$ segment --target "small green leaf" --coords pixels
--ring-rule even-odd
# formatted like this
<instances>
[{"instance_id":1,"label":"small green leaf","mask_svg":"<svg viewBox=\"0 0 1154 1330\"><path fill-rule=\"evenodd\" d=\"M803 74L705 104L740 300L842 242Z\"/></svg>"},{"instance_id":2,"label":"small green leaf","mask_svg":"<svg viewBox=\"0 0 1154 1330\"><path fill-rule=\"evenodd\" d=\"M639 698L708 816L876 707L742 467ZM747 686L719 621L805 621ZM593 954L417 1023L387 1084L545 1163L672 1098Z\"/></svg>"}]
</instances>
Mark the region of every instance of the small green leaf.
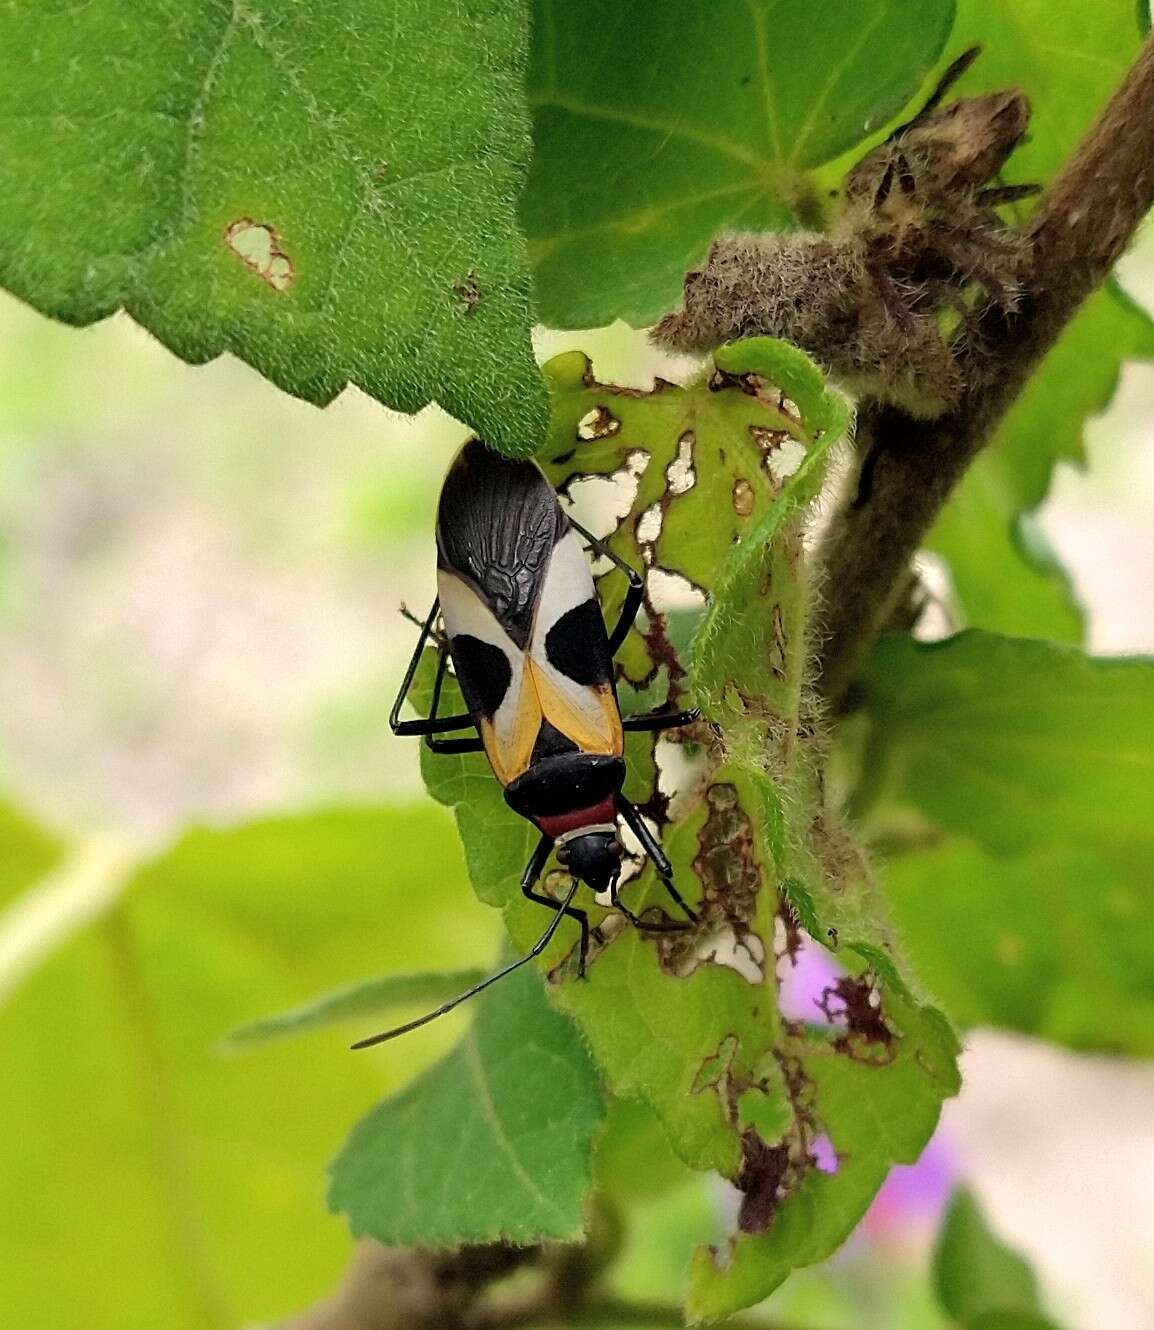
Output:
<instances>
[{"instance_id":1,"label":"small green leaf","mask_svg":"<svg viewBox=\"0 0 1154 1330\"><path fill-rule=\"evenodd\" d=\"M421 1005L436 1006L478 982L485 975L479 968L442 973L389 974L376 979L348 985L280 1013L245 1023L226 1035L223 1044L224 1051L241 1051L276 1040L361 1017L379 1016L400 1007Z\"/></svg>"},{"instance_id":2,"label":"small green leaf","mask_svg":"<svg viewBox=\"0 0 1154 1330\"><path fill-rule=\"evenodd\" d=\"M579 6L537 0L530 91L534 115L535 156L522 210L535 269L542 318L556 328L590 327L620 317L641 327L675 303L685 270L701 259L716 231L774 229L819 221L823 204L808 171L856 144L902 109L942 50L954 17L954 0L878 0L817 8L806 0L752 0L744 5L701 5L682 0L663 6L659 20L643 0L598 0Z\"/></svg>"},{"instance_id":3,"label":"small green leaf","mask_svg":"<svg viewBox=\"0 0 1154 1330\"><path fill-rule=\"evenodd\" d=\"M947 829L974 838L993 852L1010 853L1042 848L1055 839L1149 843L1154 826L1154 661L1141 658L1095 659L1074 648L1051 643L1001 637L972 630L937 644L924 645L899 637L883 640L869 660L864 679L870 709L885 749L890 793Z\"/></svg>"},{"instance_id":4,"label":"small green leaf","mask_svg":"<svg viewBox=\"0 0 1154 1330\"><path fill-rule=\"evenodd\" d=\"M849 413L840 399L827 390L823 377L806 355L786 343L759 337L721 347L714 356L718 368L729 374L752 375L780 386L801 413L791 432L800 455L770 506L726 560L694 642L694 698L714 720L728 714L727 741L732 749L736 744L734 704L740 713L749 710L749 698L759 698L756 709L772 707L780 718L796 719L807 648L805 564L799 521L821 488L830 449L843 436ZM764 713L752 743L765 750Z\"/></svg>"},{"instance_id":5,"label":"small green leaf","mask_svg":"<svg viewBox=\"0 0 1154 1330\"><path fill-rule=\"evenodd\" d=\"M437 13L437 41L428 41L428 12L417 0L275 6L264 0L198 0L176 7L153 0L93 0L80 6L8 6L0 20L7 70L0 96L0 280L43 312L69 323L90 324L122 306L180 357L198 364L229 350L293 395L326 404L350 381L398 410L414 411L434 399L506 452L527 455L539 446L547 405L530 346L530 277L515 212L529 157L528 118L522 83L527 43L526 8L474 0L446 0Z\"/></svg>"},{"instance_id":6,"label":"small green leaf","mask_svg":"<svg viewBox=\"0 0 1154 1330\"><path fill-rule=\"evenodd\" d=\"M939 1234L934 1254L934 1283L941 1306L953 1319L968 1326L985 1313L1035 1313L1039 1310L1037 1283L1032 1270L1024 1259L1004 1244L991 1230L974 1196L964 1188L954 1193Z\"/></svg>"},{"instance_id":7,"label":"small green leaf","mask_svg":"<svg viewBox=\"0 0 1154 1330\"><path fill-rule=\"evenodd\" d=\"M945 507L927 541L927 547L946 561L962 627L975 627L1008 635L1080 643L1084 634L1083 616L1069 578L1053 554L1046 558L1036 542L1025 540L1029 530L1021 497L1002 452L995 445L978 456Z\"/></svg>"},{"instance_id":8,"label":"small green leaf","mask_svg":"<svg viewBox=\"0 0 1154 1330\"><path fill-rule=\"evenodd\" d=\"M592 1140L603 1111L595 1072L571 1023L548 1006L537 974L525 968L494 987L480 1002L473 1025L455 1051L402 1092L378 1106L356 1126L333 1164L329 1206L347 1214L353 1232L390 1244L448 1245L502 1240L527 1244L544 1238L575 1239L583 1229L583 1202L589 1183Z\"/></svg>"},{"instance_id":9,"label":"small green leaf","mask_svg":"<svg viewBox=\"0 0 1154 1330\"><path fill-rule=\"evenodd\" d=\"M863 860L821 801L813 739L816 722L801 706L808 632L800 524L846 414L808 358L782 343L759 339L722 348L710 366L682 387L659 382L650 393L598 383L581 354L558 357L545 368L554 389L554 420L543 464L563 494L608 475L637 486L631 509L607 536L614 550L635 566L681 575L713 598L691 652L690 687L716 722L695 794L658 829L678 886L703 917L690 933L644 933L580 895L595 929L586 983L573 981L574 926L564 923L543 961L553 1001L574 1015L614 1094L642 1101L684 1165L733 1178L746 1193L742 1224L724 1256L700 1255L695 1265L694 1309L715 1316L762 1299L794 1268L829 1256L864 1212L892 1163L915 1158L957 1082L955 1037L937 1011L916 1002ZM517 884L537 834L509 811L482 755L426 755L422 765L431 793L455 809L477 895L501 908L517 948L527 948L543 932L545 912L522 898ZM816 1033L777 1016L778 917L788 936L800 920L820 942L840 934L858 1014ZM644 633L634 633L622 652L626 676L650 690L680 677L677 660L651 601ZM652 739L627 747L630 796L653 808ZM624 885L623 898L634 912L673 908L649 867ZM840 1155L836 1179L820 1175L811 1150L824 1132ZM608 619L620 602L622 578L609 572L599 585ZM422 704L433 662L428 653L415 701ZM544 890L564 889L547 870ZM774 594L756 594L768 572Z\"/></svg>"}]
</instances>

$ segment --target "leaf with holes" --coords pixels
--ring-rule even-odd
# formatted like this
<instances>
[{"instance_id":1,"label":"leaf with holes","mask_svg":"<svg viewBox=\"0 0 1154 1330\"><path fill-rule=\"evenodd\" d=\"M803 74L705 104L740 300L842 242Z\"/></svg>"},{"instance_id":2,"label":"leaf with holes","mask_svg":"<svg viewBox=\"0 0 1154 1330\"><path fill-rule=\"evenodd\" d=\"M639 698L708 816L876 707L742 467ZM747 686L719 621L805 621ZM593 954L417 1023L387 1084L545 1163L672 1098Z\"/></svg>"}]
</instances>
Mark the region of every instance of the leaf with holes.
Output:
<instances>
[{"instance_id":1,"label":"leaf with holes","mask_svg":"<svg viewBox=\"0 0 1154 1330\"><path fill-rule=\"evenodd\" d=\"M7 70L0 96L0 281L43 312L72 324L90 324L122 306L180 357L197 364L230 350L297 397L325 404L350 381L398 410L414 411L434 399L508 453L532 453L546 422L546 400L530 347L530 278L515 212L529 156L529 127L522 86L528 16L521 5L449 0L437 10L438 40L428 41L428 13L419 0L275 6L264 0L202 0L175 8L150 0L95 0L85 5L9 5L0 20Z\"/></svg>"},{"instance_id":2,"label":"leaf with holes","mask_svg":"<svg viewBox=\"0 0 1154 1330\"><path fill-rule=\"evenodd\" d=\"M536 151L521 214L529 237L542 318L553 327L582 328L623 319L642 327L676 302L684 272L702 258L717 230L760 230L819 224L825 207L810 170L859 142L902 109L938 56L953 24L954 0L865 0L858 4L816 7L807 0L751 0L745 5L701 5L682 0L663 6L659 22L644 0L599 0L579 6L537 0L530 85Z\"/></svg>"},{"instance_id":3,"label":"leaf with holes","mask_svg":"<svg viewBox=\"0 0 1154 1330\"><path fill-rule=\"evenodd\" d=\"M709 1316L763 1297L794 1266L819 1260L833 1250L864 1209L893 1161L914 1158L956 1082L954 1037L938 1014L914 998L865 865L820 799L815 772L813 719L802 705L806 634L800 524L820 482L826 454L845 424L845 409L804 354L780 343L757 339L722 348L711 365L683 387L658 383L650 394L597 383L583 355L562 356L546 367L555 391L555 416L544 467L580 509L591 486L615 477L630 493L628 510L607 533L616 552L650 573L640 647L628 663L644 686L681 679L689 664L694 695L726 722L721 731L686 731L680 745L697 763L688 787L665 792L638 778L637 751L652 755L652 737L630 736L630 792L654 822L679 883L702 918L687 932L645 932L581 899L595 926L586 983L573 980L575 930L564 924L542 962L554 1002L573 1014L615 1095L645 1103L683 1163L729 1177L745 1195L729 1254L698 1257L695 1299ZM478 895L503 908L512 939L524 950L541 935L543 910L521 898L517 882L537 836L509 811L482 755L426 755L422 764L431 793L454 808ZM789 965L802 941L799 920L824 943L836 934L854 971L826 987L822 1001L841 1004L829 1029L811 1034L778 1014L778 965ZM713 596L687 661L677 660L651 592L657 571L682 576ZM623 885L623 900L650 923L670 904L651 866ZM824 1182L813 1153L824 1133L840 1156L837 1177ZM599 586L614 609L621 575L610 571ZM768 573L775 583L773 603L763 605L754 592ZM792 664L779 681L770 669L778 646ZM433 665L430 651L414 700L424 702ZM556 896L569 880L547 873L544 889ZM731 708L728 695L740 684L749 705ZM820 1197L821 1222L810 1215L813 1195Z\"/></svg>"},{"instance_id":4,"label":"leaf with holes","mask_svg":"<svg viewBox=\"0 0 1154 1330\"><path fill-rule=\"evenodd\" d=\"M503 1240L528 1244L545 1238L574 1239L583 1231L583 1202L589 1183L592 1139L603 1113L596 1074L569 1019L549 1009L537 974L523 968L481 999L473 1024L457 1048L404 1091L375 1108L354 1129L334 1163L329 1198L331 1207L347 1214L353 1232L389 1244L448 1245Z\"/></svg>"},{"instance_id":5,"label":"leaf with holes","mask_svg":"<svg viewBox=\"0 0 1154 1330\"><path fill-rule=\"evenodd\" d=\"M866 979L840 980L839 992L847 998L844 1029L826 1032L791 1029L776 1052L791 1097L792 1119L780 1138L763 1143L757 1190L747 1192L738 1232L724 1249L699 1249L692 1264L689 1312L694 1319L715 1320L758 1302L778 1288L794 1269L821 1261L838 1248L861 1219L893 1163L915 1163L937 1125L943 1100L956 1093L960 1085L956 1064L959 1048L947 1024L935 1010L910 1003L890 989L872 1017L868 999L875 987ZM829 1143L825 1159L814 1151L821 1136Z\"/></svg>"}]
</instances>

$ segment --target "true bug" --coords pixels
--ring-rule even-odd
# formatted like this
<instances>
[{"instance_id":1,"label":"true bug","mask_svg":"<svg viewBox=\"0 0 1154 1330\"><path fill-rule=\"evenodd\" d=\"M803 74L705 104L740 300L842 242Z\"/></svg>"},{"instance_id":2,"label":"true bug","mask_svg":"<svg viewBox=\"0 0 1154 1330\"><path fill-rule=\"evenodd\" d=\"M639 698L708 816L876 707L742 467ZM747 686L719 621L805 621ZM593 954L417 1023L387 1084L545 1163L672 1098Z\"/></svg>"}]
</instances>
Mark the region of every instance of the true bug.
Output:
<instances>
[{"instance_id":1,"label":"true bug","mask_svg":"<svg viewBox=\"0 0 1154 1330\"><path fill-rule=\"evenodd\" d=\"M613 658L636 619L643 597L643 578L564 512L551 485L535 462L504 459L475 438L464 445L449 467L440 497L436 526L438 596L425 620L389 719L394 734L423 736L431 749L445 754L484 751L512 809L538 826L542 836L521 877L521 893L556 913L530 952L418 1020L357 1042L355 1049L385 1041L437 1018L543 952L565 916L580 924L578 974L583 977L589 942L588 915L572 904L580 881L611 900L636 926L655 931L685 928L688 924L642 922L617 897L623 850L617 831L617 816L633 831L669 894L692 923L698 918L673 885L670 861L635 807L622 795L624 732L669 730L698 720L697 711L658 712L621 718L614 681ZM428 719L401 720L400 713L439 615L445 630ZM629 584L617 623L607 632L582 540L626 575ZM552 851L574 881L560 902L534 889ZM438 713L449 658L469 711L447 717ZM468 737L440 737L467 728L476 732Z\"/></svg>"}]
</instances>

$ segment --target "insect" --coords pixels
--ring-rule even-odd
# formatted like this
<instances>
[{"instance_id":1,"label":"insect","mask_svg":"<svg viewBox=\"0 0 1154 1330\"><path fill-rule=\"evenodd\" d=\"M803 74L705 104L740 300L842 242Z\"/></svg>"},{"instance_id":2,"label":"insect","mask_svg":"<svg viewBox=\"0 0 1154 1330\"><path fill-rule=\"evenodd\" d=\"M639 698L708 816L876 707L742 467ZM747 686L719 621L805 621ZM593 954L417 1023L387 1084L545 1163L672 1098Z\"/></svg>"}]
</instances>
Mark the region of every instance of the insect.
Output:
<instances>
[{"instance_id":1,"label":"insect","mask_svg":"<svg viewBox=\"0 0 1154 1330\"><path fill-rule=\"evenodd\" d=\"M438 596L425 620L389 719L394 734L422 736L433 751L444 753L484 752L511 808L538 827L542 835L521 877L521 893L555 913L531 951L421 1018L356 1043L358 1049L401 1035L444 1014L542 953L566 916L580 925L577 975L584 977L590 934L587 912L572 904L580 882L603 894L637 926L652 932L686 928L698 920L673 883L670 861L633 804L622 795L624 732L668 730L695 722L698 711L662 711L622 718L615 689L612 657L630 632L643 600L643 578L566 514L537 464L502 458L475 438L466 443L449 467L440 497L436 528ZM632 830L669 894L690 922L640 920L619 898L618 885L624 850L618 835L617 816ZM402 720L399 715L439 616L445 632L427 719ZM582 540L629 578L620 616L610 632L605 626ZM559 901L534 889L552 852L573 882ZM450 657L468 712L441 716L439 706Z\"/></svg>"}]
</instances>

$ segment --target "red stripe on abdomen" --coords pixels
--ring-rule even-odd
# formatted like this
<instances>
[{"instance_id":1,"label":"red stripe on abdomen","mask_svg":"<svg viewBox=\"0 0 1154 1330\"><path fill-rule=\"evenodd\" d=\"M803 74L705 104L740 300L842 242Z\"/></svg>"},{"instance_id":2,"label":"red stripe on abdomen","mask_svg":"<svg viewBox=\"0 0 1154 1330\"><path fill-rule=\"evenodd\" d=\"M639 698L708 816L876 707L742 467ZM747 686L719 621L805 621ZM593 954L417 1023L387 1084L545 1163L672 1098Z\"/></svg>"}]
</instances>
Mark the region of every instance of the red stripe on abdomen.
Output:
<instances>
[{"instance_id":1,"label":"red stripe on abdomen","mask_svg":"<svg viewBox=\"0 0 1154 1330\"><path fill-rule=\"evenodd\" d=\"M615 821L616 813L612 796L610 796L595 806L555 815L538 817L533 820L543 833L555 839L566 833L578 830L584 827L602 824L611 824Z\"/></svg>"}]
</instances>

